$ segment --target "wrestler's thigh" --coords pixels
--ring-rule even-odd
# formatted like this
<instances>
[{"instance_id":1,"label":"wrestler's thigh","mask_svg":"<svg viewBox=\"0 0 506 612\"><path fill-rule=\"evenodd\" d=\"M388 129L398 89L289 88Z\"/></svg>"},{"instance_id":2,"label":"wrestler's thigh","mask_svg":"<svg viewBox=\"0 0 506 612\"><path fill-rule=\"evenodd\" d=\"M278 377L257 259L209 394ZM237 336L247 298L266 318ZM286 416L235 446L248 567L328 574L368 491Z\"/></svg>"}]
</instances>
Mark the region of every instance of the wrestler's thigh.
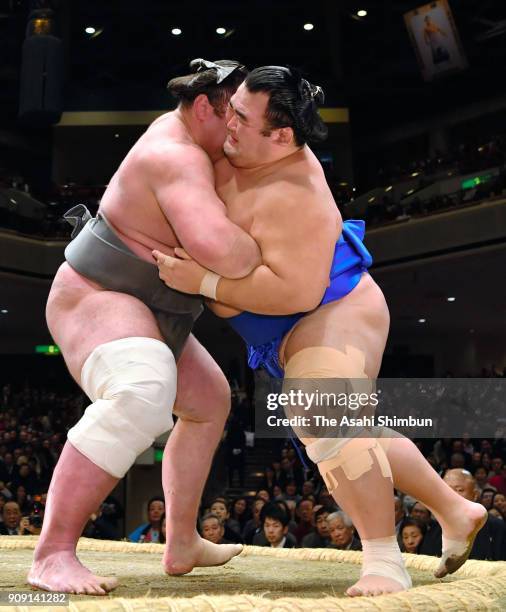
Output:
<instances>
[{"instance_id":1,"label":"wrestler's thigh","mask_svg":"<svg viewBox=\"0 0 506 612\"><path fill-rule=\"evenodd\" d=\"M378 375L388 335L389 323L388 309L379 305L377 309L373 310L364 306L351 305L340 301L336 301L319 308L314 312L300 320L286 342L283 358L285 363L296 353L306 348L322 346L334 348L346 353L346 346L353 347L363 353L365 360L364 370L367 377L374 378Z\"/></svg>"},{"instance_id":2,"label":"wrestler's thigh","mask_svg":"<svg viewBox=\"0 0 506 612\"><path fill-rule=\"evenodd\" d=\"M193 335L190 335L178 362L178 381L176 401L173 413L188 420L203 421L211 420L217 413L221 416L228 415L230 408L230 386L223 372L208 352Z\"/></svg>"},{"instance_id":3,"label":"wrestler's thigh","mask_svg":"<svg viewBox=\"0 0 506 612\"><path fill-rule=\"evenodd\" d=\"M163 340L156 321L150 309L138 299L126 294L103 290L94 286L75 273L64 270L57 279L49 298L46 313L49 330L61 350L70 373L79 384L83 364L92 351L99 345L115 340L128 337L148 337Z\"/></svg>"}]
</instances>

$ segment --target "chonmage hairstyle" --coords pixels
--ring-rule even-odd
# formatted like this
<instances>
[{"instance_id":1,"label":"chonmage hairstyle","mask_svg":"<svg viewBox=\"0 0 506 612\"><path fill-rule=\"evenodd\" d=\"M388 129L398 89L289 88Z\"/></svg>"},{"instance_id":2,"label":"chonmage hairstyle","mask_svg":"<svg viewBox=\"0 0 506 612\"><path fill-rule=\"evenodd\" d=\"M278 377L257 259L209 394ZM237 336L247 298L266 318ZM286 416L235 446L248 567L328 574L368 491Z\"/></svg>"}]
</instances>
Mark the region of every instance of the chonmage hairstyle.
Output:
<instances>
[{"instance_id":1,"label":"chonmage hairstyle","mask_svg":"<svg viewBox=\"0 0 506 612\"><path fill-rule=\"evenodd\" d=\"M225 106L228 100L244 80L248 73L247 68L236 61L230 60L219 60L212 62L199 58L191 61L190 66L191 73L187 75L173 78L168 83L167 88L171 95L184 107L190 106L198 95L205 94L218 116L223 116L225 112Z\"/></svg>"},{"instance_id":2,"label":"chonmage hairstyle","mask_svg":"<svg viewBox=\"0 0 506 612\"><path fill-rule=\"evenodd\" d=\"M321 87L312 84L305 79L295 68L279 66L265 66L254 69L246 78L245 83L248 90L253 93L262 92L270 95L265 117L268 127L264 135L269 135L270 130L288 127L293 129L295 141L298 146L303 146L306 142L315 143L323 141L327 136L327 129L318 112L318 108L324 101L324 93Z\"/></svg>"}]
</instances>

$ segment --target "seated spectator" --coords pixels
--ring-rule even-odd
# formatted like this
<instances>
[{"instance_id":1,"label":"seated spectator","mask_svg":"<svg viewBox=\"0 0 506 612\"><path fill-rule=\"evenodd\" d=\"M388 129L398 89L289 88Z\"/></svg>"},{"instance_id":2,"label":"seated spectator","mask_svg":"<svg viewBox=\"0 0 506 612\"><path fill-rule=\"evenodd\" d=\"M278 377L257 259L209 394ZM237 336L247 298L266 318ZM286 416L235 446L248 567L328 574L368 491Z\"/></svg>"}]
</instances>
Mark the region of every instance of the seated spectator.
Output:
<instances>
[{"instance_id":1,"label":"seated spectator","mask_svg":"<svg viewBox=\"0 0 506 612\"><path fill-rule=\"evenodd\" d=\"M242 533L242 537L245 543L251 545L253 541L254 536L260 532L262 528L260 518L260 512L266 502L260 498L256 498L253 503L252 513L253 515L252 519L247 522Z\"/></svg>"},{"instance_id":2,"label":"seated spectator","mask_svg":"<svg viewBox=\"0 0 506 612\"><path fill-rule=\"evenodd\" d=\"M329 515L327 519L330 541L328 547L330 548L342 550L361 550L361 542L355 535L354 525L348 515L342 511L336 511Z\"/></svg>"},{"instance_id":3,"label":"seated spectator","mask_svg":"<svg viewBox=\"0 0 506 612\"><path fill-rule=\"evenodd\" d=\"M493 560L506 560L506 527L503 521L489 514L487 521L483 527L478 533L469 557L470 559ZM448 470L445 475L444 479L450 487L463 497L472 501L476 500L478 494L476 488L474 479L470 473L465 470L458 469L456 470ZM431 554L437 556L441 556L441 537L439 537L439 546L432 546L430 550L426 550L425 541L424 541L420 550L421 554ZM440 534L442 529L436 523Z\"/></svg>"},{"instance_id":4,"label":"seated spectator","mask_svg":"<svg viewBox=\"0 0 506 612\"><path fill-rule=\"evenodd\" d=\"M284 510L274 503L267 503L262 509L260 514L262 526L266 541L266 543L260 545L278 548L292 548L296 546L293 540L289 537L288 530L288 526L289 518Z\"/></svg>"},{"instance_id":5,"label":"seated spectator","mask_svg":"<svg viewBox=\"0 0 506 612\"><path fill-rule=\"evenodd\" d=\"M280 476L278 480L281 486L286 489L287 483L294 481L296 490L299 486L302 486L303 478L302 472L299 467L294 464L288 457L288 449L282 449L287 452L285 454L286 456L282 458L281 463L281 472Z\"/></svg>"},{"instance_id":6,"label":"seated spectator","mask_svg":"<svg viewBox=\"0 0 506 612\"><path fill-rule=\"evenodd\" d=\"M23 531L20 527L22 516L20 508L17 502L13 501L9 501L4 504L2 515L3 517L3 521L0 525L0 535L22 535Z\"/></svg>"},{"instance_id":7,"label":"seated spectator","mask_svg":"<svg viewBox=\"0 0 506 612\"><path fill-rule=\"evenodd\" d=\"M292 501L296 504L303 498L297 492L297 485L295 480L291 480L286 483L284 491L283 498L286 501Z\"/></svg>"},{"instance_id":8,"label":"seated spectator","mask_svg":"<svg viewBox=\"0 0 506 612\"><path fill-rule=\"evenodd\" d=\"M200 520L200 528L203 538L216 544L228 544L230 542L224 538L225 529L222 522L218 516L209 512Z\"/></svg>"},{"instance_id":9,"label":"seated spectator","mask_svg":"<svg viewBox=\"0 0 506 612\"><path fill-rule=\"evenodd\" d=\"M409 518L418 520L426 529L422 543L421 542L419 553L421 554L436 555L434 551L439 550L441 553L441 530L439 525L433 518L429 509L420 502L415 501L409 512Z\"/></svg>"},{"instance_id":10,"label":"seated spectator","mask_svg":"<svg viewBox=\"0 0 506 612\"><path fill-rule=\"evenodd\" d=\"M275 503L286 513L289 518L289 521L288 525L289 533L294 534L297 527L297 523L293 518L295 510L295 502L281 500L277 500Z\"/></svg>"},{"instance_id":11,"label":"seated spectator","mask_svg":"<svg viewBox=\"0 0 506 612\"><path fill-rule=\"evenodd\" d=\"M283 492L281 486L277 484L273 486L272 493L272 498L275 502L276 501L283 499Z\"/></svg>"},{"instance_id":12,"label":"seated spectator","mask_svg":"<svg viewBox=\"0 0 506 612\"><path fill-rule=\"evenodd\" d=\"M27 494L25 487L23 485L19 485L15 490L15 499L17 502L23 515L29 514L31 507L32 502L30 498Z\"/></svg>"},{"instance_id":13,"label":"seated spectator","mask_svg":"<svg viewBox=\"0 0 506 612\"><path fill-rule=\"evenodd\" d=\"M326 488L327 487L323 487L320 492L317 500L318 504L326 507L333 510L337 509L336 505L334 500Z\"/></svg>"},{"instance_id":14,"label":"seated spectator","mask_svg":"<svg viewBox=\"0 0 506 612\"><path fill-rule=\"evenodd\" d=\"M246 523L251 517L251 513L249 509L249 505L247 500L245 497L241 497L234 500L231 507L230 519L236 521L239 525L240 529L239 533L243 533L242 532Z\"/></svg>"},{"instance_id":15,"label":"seated spectator","mask_svg":"<svg viewBox=\"0 0 506 612\"><path fill-rule=\"evenodd\" d=\"M312 480L308 480L303 483L302 488L302 496L305 497L312 495L313 497L315 494L315 485L313 481Z\"/></svg>"},{"instance_id":16,"label":"seated spectator","mask_svg":"<svg viewBox=\"0 0 506 612\"><path fill-rule=\"evenodd\" d=\"M296 511L297 525L293 533L295 536L298 544L300 545L304 537L313 531L313 513L314 501L310 499L304 498L299 501L296 507Z\"/></svg>"},{"instance_id":17,"label":"seated spectator","mask_svg":"<svg viewBox=\"0 0 506 612\"><path fill-rule=\"evenodd\" d=\"M501 512L496 508L491 508L488 512L489 515L494 517L500 520L506 520L503 516Z\"/></svg>"},{"instance_id":18,"label":"seated spectator","mask_svg":"<svg viewBox=\"0 0 506 612\"><path fill-rule=\"evenodd\" d=\"M271 497L269 491L265 489L259 489L256 494L255 496L256 498L260 498L263 499L267 504L271 499Z\"/></svg>"},{"instance_id":19,"label":"seated spectator","mask_svg":"<svg viewBox=\"0 0 506 612\"><path fill-rule=\"evenodd\" d=\"M304 548L326 548L330 542L327 518L329 515L328 509L322 506L315 506L313 509L313 519L315 527L314 531L308 534L302 539L301 546Z\"/></svg>"},{"instance_id":20,"label":"seated spectator","mask_svg":"<svg viewBox=\"0 0 506 612\"><path fill-rule=\"evenodd\" d=\"M418 520L427 526L431 523L431 513L429 509L420 502L417 501L412 507L409 513L410 517Z\"/></svg>"},{"instance_id":21,"label":"seated spectator","mask_svg":"<svg viewBox=\"0 0 506 612\"><path fill-rule=\"evenodd\" d=\"M211 504L210 509L210 513L218 517L224 529L224 537L227 542L234 543L243 543L243 540L240 534L241 529L238 521L230 518L230 514L228 510L226 501L222 498L216 498Z\"/></svg>"},{"instance_id":22,"label":"seated spectator","mask_svg":"<svg viewBox=\"0 0 506 612\"><path fill-rule=\"evenodd\" d=\"M487 510L491 509L492 505L492 501L494 496L497 491L493 487L487 486L489 487L484 488L481 494L479 501Z\"/></svg>"},{"instance_id":23,"label":"seated spectator","mask_svg":"<svg viewBox=\"0 0 506 612\"><path fill-rule=\"evenodd\" d=\"M19 467L18 473L13 480L13 486L15 489L22 485L25 489L27 494L31 496L35 494L40 492L40 482L38 476L32 471L27 463L22 463Z\"/></svg>"},{"instance_id":24,"label":"seated spectator","mask_svg":"<svg viewBox=\"0 0 506 612\"><path fill-rule=\"evenodd\" d=\"M456 452L452 454L451 453L449 468L452 469L466 469L466 459L464 454L460 452Z\"/></svg>"},{"instance_id":25,"label":"seated spectator","mask_svg":"<svg viewBox=\"0 0 506 612\"><path fill-rule=\"evenodd\" d=\"M108 523L110 528L114 531L119 534L119 521L123 519L124 515L124 511L122 506L114 496L108 495L101 506L101 518Z\"/></svg>"},{"instance_id":26,"label":"seated spectator","mask_svg":"<svg viewBox=\"0 0 506 612\"><path fill-rule=\"evenodd\" d=\"M475 467L474 474L473 474L475 479L478 492L481 494L485 488L489 487L488 478L488 471L482 466Z\"/></svg>"},{"instance_id":27,"label":"seated spectator","mask_svg":"<svg viewBox=\"0 0 506 612\"><path fill-rule=\"evenodd\" d=\"M496 509L501 514L503 518L506 518L506 496L502 493L498 491L494 496L492 500L492 509Z\"/></svg>"},{"instance_id":28,"label":"seated spectator","mask_svg":"<svg viewBox=\"0 0 506 612\"><path fill-rule=\"evenodd\" d=\"M471 468L474 469L481 467L481 452L479 451L474 451L471 456Z\"/></svg>"},{"instance_id":29,"label":"seated spectator","mask_svg":"<svg viewBox=\"0 0 506 612\"><path fill-rule=\"evenodd\" d=\"M161 518L160 523L160 530L159 543L164 544L166 543L166 517L165 513L164 513Z\"/></svg>"},{"instance_id":30,"label":"seated spectator","mask_svg":"<svg viewBox=\"0 0 506 612\"><path fill-rule=\"evenodd\" d=\"M102 508L102 503L95 512L91 514L83 530L82 535L84 537L107 540L115 540L119 539L119 535L116 530L112 527L110 523L103 515Z\"/></svg>"},{"instance_id":31,"label":"seated spectator","mask_svg":"<svg viewBox=\"0 0 506 612\"><path fill-rule=\"evenodd\" d=\"M414 554L418 554L428 526L417 519L408 517L403 520L399 532L400 548L402 552L406 552Z\"/></svg>"},{"instance_id":32,"label":"seated spectator","mask_svg":"<svg viewBox=\"0 0 506 612\"><path fill-rule=\"evenodd\" d=\"M31 513L27 516L23 516L20 522L20 528L22 535L39 535L41 532L45 509L45 504L38 502L34 502L31 508Z\"/></svg>"},{"instance_id":33,"label":"seated spectator","mask_svg":"<svg viewBox=\"0 0 506 612\"><path fill-rule=\"evenodd\" d=\"M506 465L500 457L497 457L492 460L492 467L494 472L493 476L489 477L489 484L497 489L497 491L506 496Z\"/></svg>"},{"instance_id":34,"label":"seated spectator","mask_svg":"<svg viewBox=\"0 0 506 612\"><path fill-rule=\"evenodd\" d=\"M148 523L143 523L132 532L127 538L132 542L159 542L160 526L161 517L165 511L165 503L163 497L156 496L150 499L147 505Z\"/></svg>"}]
</instances>

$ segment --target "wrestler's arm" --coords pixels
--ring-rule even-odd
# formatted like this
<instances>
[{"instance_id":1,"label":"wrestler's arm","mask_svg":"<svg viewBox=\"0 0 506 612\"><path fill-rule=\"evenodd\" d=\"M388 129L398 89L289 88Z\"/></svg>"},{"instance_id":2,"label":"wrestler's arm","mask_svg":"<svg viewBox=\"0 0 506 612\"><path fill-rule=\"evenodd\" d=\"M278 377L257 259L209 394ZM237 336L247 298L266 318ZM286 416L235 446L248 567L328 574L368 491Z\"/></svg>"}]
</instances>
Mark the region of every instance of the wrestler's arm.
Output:
<instances>
[{"instance_id":1,"label":"wrestler's arm","mask_svg":"<svg viewBox=\"0 0 506 612\"><path fill-rule=\"evenodd\" d=\"M224 277L232 279L244 277L261 263L260 249L252 237L228 219L226 207L216 194L213 167L207 155L195 145L176 145L157 152L156 159L151 159L150 166L153 192L161 208L172 227L183 248L200 264Z\"/></svg>"},{"instance_id":2,"label":"wrestler's arm","mask_svg":"<svg viewBox=\"0 0 506 612\"><path fill-rule=\"evenodd\" d=\"M258 240L262 253L263 263L245 278L237 280L220 279L217 288L217 301L241 310L246 310L260 314L287 314L312 310L318 306L328 285L334 247L340 231L340 221L317 205L313 196L288 188L278 189L276 199L268 208L269 214L259 222L264 227L258 227L255 233L263 237Z\"/></svg>"}]
</instances>

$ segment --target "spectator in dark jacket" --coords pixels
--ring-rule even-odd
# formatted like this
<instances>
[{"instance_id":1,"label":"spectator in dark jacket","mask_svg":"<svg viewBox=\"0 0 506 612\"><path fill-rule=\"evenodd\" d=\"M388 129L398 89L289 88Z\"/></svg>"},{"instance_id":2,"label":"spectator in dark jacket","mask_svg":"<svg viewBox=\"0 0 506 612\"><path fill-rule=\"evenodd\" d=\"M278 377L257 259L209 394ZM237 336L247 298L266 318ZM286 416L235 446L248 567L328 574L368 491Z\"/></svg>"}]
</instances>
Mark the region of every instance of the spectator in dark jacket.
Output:
<instances>
[{"instance_id":1,"label":"spectator in dark jacket","mask_svg":"<svg viewBox=\"0 0 506 612\"><path fill-rule=\"evenodd\" d=\"M327 508L323 506L315 506L313 509L313 519L315 527L314 531L306 535L302 540L301 546L309 548L323 548L327 547L330 541L327 519L329 512Z\"/></svg>"},{"instance_id":2,"label":"spectator in dark jacket","mask_svg":"<svg viewBox=\"0 0 506 612\"><path fill-rule=\"evenodd\" d=\"M469 557L470 559L491 560L506 560L506 529L503 521L493 516L489 515L484 526L478 533ZM451 488L467 499L475 501L477 497L477 493L475 481L471 474L465 470L457 469L446 471L444 479ZM421 547L420 552L426 554L437 556L441 556L441 528L437 523L437 530L439 537L435 537L428 543L424 542Z\"/></svg>"}]
</instances>

